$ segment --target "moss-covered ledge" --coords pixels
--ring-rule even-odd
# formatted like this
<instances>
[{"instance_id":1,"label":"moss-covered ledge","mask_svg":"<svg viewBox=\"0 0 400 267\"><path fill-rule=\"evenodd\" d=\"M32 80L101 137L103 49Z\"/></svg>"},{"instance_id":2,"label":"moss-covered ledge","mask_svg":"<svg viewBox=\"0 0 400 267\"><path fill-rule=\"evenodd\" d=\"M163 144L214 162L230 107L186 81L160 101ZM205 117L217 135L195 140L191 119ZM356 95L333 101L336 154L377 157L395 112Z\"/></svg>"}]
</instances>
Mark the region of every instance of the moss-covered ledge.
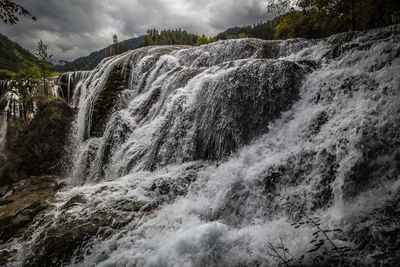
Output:
<instances>
[{"instance_id":1,"label":"moss-covered ledge","mask_svg":"<svg viewBox=\"0 0 400 267\"><path fill-rule=\"evenodd\" d=\"M116 64L110 72L105 83L104 87L99 94L96 99L94 103L92 115L91 119L90 134L91 137L101 137L104 133L105 127L108 120L111 114L115 109L116 104L121 91L127 87L127 78L126 80L127 69L122 66L123 62L119 62L121 63Z\"/></svg>"},{"instance_id":2,"label":"moss-covered ledge","mask_svg":"<svg viewBox=\"0 0 400 267\"><path fill-rule=\"evenodd\" d=\"M58 98L51 98L40 101L38 111L33 120L28 123L22 121L10 122L8 126L6 140L6 149L5 154L8 159L0 161L0 185L8 185L31 176L44 175L60 175L63 166L60 160L63 158L70 126L74 116L74 110L64 101Z\"/></svg>"}]
</instances>

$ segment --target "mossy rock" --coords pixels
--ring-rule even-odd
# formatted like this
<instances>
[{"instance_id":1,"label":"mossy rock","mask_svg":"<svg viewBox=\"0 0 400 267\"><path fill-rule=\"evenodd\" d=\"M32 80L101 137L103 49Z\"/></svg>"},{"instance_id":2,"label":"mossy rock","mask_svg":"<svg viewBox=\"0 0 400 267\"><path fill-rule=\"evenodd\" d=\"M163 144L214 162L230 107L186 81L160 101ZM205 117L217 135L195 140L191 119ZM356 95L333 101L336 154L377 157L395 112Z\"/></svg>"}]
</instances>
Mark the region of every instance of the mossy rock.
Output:
<instances>
[{"instance_id":1,"label":"mossy rock","mask_svg":"<svg viewBox=\"0 0 400 267\"><path fill-rule=\"evenodd\" d=\"M17 162L12 162L7 160L7 161L4 162L0 164L0 186L10 185L11 184L15 181L19 180L19 176L18 164L14 164Z\"/></svg>"},{"instance_id":2,"label":"mossy rock","mask_svg":"<svg viewBox=\"0 0 400 267\"><path fill-rule=\"evenodd\" d=\"M99 137L103 135L105 128L107 122L111 114L114 110L121 91L127 87L127 81L126 77L127 71L120 63L113 67L109 74L105 83L104 87L98 95L94 103L91 121L90 130L90 137Z\"/></svg>"},{"instance_id":3,"label":"mossy rock","mask_svg":"<svg viewBox=\"0 0 400 267\"><path fill-rule=\"evenodd\" d=\"M47 234L39 237L42 239L42 246L38 247L34 247L35 257L24 260L23 266L62 266L70 263L70 257L84 246L89 240L95 236L98 230L98 225L82 220L80 221L75 221L72 223L64 225L59 228L51 228Z\"/></svg>"},{"instance_id":4,"label":"mossy rock","mask_svg":"<svg viewBox=\"0 0 400 267\"><path fill-rule=\"evenodd\" d=\"M42 177L33 177L29 179L23 180L9 187L9 189L14 193L0 200L0 244L8 240L13 237L18 237L22 235L28 226L32 223L35 216L48 207L47 201L46 200L52 197L59 188L57 181L57 177L53 176L46 176Z\"/></svg>"},{"instance_id":5,"label":"mossy rock","mask_svg":"<svg viewBox=\"0 0 400 267\"><path fill-rule=\"evenodd\" d=\"M59 175L62 169L62 166L60 161L63 157L64 153L70 126L74 116L74 110L62 100L57 98L52 98L43 100L39 103L39 109L33 120L29 123L22 121L16 121L8 125L6 141L6 148L7 160L0 168L0 185L11 184L31 176L35 176L47 174L50 175Z\"/></svg>"},{"instance_id":6,"label":"mossy rock","mask_svg":"<svg viewBox=\"0 0 400 267\"><path fill-rule=\"evenodd\" d=\"M36 178L32 180L31 183L31 184L35 185L39 184L43 182L43 179L39 178Z\"/></svg>"}]
</instances>

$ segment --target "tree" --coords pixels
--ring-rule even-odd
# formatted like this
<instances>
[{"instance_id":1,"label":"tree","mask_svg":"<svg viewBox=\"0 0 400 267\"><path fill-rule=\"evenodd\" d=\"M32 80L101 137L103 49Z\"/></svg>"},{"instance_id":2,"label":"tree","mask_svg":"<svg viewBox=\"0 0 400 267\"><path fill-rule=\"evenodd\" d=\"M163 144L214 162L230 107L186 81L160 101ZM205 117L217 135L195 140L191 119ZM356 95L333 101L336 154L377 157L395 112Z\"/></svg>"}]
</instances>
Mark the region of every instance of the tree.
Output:
<instances>
[{"instance_id":1,"label":"tree","mask_svg":"<svg viewBox=\"0 0 400 267\"><path fill-rule=\"evenodd\" d=\"M109 57L112 56L112 46L113 45L109 46L105 49L104 54L105 52L105 57Z\"/></svg>"},{"instance_id":2,"label":"tree","mask_svg":"<svg viewBox=\"0 0 400 267\"><path fill-rule=\"evenodd\" d=\"M282 14L288 12L292 7L297 5L300 0L293 0L295 1L287 0L269 0L267 4L267 9L268 13L277 14Z\"/></svg>"},{"instance_id":3,"label":"tree","mask_svg":"<svg viewBox=\"0 0 400 267\"><path fill-rule=\"evenodd\" d=\"M16 14L24 16L30 16L35 22L36 18L36 17L31 15L31 13L23 7L11 1L7 0L0 0L0 19L5 23L16 24L19 20L19 19Z\"/></svg>"},{"instance_id":4,"label":"tree","mask_svg":"<svg viewBox=\"0 0 400 267\"><path fill-rule=\"evenodd\" d=\"M206 44L209 44L210 43L210 39L208 38L204 35L203 35L199 37L198 38L196 42L197 47L198 46Z\"/></svg>"},{"instance_id":5,"label":"tree","mask_svg":"<svg viewBox=\"0 0 400 267\"><path fill-rule=\"evenodd\" d=\"M50 61L53 55L49 55L47 51L48 47L48 46L43 43L41 39L37 44L36 51L36 55L38 56L39 60L39 64L41 72L43 83L43 93L47 95L48 95L48 91L47 87L46 80L49 75L50 65Z\"/></svg>"},{"instance_id":6,"label":"tree","mask_svg":"<svg viewBox=\"0 0 400 267\"><path fill-rule=\"evenodd\" d=\"M119 54L118 43L119 43L118 38L116 34L113 34L112 37L113 41L112 48L112 56Z\"/></svg>"},{"instance_id":7,"label":"tree","mask_svg":"<svg viewBox=\"0 0 400 267\"><path fill-rule=\"evenodd\" d=\"M149 29L144 37L140 47L143 47L155 45L188 45L195 46L198 36L194 34L189 33L181 29L169 30L163 30L159 31L155 29Z\"/></svg>"}]
</instances>

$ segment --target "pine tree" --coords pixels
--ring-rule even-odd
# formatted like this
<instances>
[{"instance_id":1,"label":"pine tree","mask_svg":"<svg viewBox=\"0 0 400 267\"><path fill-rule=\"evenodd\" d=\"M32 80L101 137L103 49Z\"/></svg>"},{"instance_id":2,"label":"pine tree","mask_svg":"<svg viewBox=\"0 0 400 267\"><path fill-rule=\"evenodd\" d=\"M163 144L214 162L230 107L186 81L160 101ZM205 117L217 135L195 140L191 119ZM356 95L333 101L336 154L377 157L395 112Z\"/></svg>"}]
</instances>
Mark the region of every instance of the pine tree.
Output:
<instances>
[{"instance_id":1,"label":"pine tree","mask_svg":"<svg viewBox=\"0 0 400 267\"><path fill-rule=\"evenodd\" d=\"M112 50L112 56L119 54L118 43L119 43L118 38L116 34L113 34L112 39L113 39Z\"/></svg>"},{"instance_id":2,"label":"pine tree","mask_svg":"<svg viewBox=\"0 0 400 267\"><path fill-rule=\"evenodd\" d=\"M39 64L41 72L43 84L43 93L47 95L50 93L48 93L47 82L47 78L49 75L50 65L50 61L53 55L49 55L47 51L48 47L48 46L43 43L41 39L37 45L35 54L38 56L39 60Z\"/></svg>"}]
</instances>

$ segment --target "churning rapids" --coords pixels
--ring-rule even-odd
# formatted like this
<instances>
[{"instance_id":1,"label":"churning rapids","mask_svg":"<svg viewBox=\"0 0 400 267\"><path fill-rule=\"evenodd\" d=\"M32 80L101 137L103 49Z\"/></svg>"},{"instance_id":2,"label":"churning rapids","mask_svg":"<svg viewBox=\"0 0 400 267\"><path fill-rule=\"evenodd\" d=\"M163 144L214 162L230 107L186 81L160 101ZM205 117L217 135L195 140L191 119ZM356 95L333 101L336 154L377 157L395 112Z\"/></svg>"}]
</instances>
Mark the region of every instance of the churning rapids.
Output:
<instances>
[{"instance_id":1,"label":"churning rapids","mask_svg":"<svg viewBox=\"0 0 400 267\"><path fill-rule=\"evenodd\" d=\"M34 265L111 266L269 266L289 264L298 265L295 259L308 266L317 262L337 264L353 263L366 264L377 262L395 264L400 258L400 24L363 33L357 32L340 34L321 40L264 41L255 39L228 40L198 47L166 46L143 48L105 59L94 71L65 74L61 79L65 80L64 96L78 110L71 134L67 182L69 186L57 195L52 207L30 227L15 264ZM311 253L315 243L310 243L318 231L313 222L319 222L321 230L340 229L326 233L329 238L320 237L325 243ZM329 241L342 250L342 257Z\"/></svg>"}]
</instances>

